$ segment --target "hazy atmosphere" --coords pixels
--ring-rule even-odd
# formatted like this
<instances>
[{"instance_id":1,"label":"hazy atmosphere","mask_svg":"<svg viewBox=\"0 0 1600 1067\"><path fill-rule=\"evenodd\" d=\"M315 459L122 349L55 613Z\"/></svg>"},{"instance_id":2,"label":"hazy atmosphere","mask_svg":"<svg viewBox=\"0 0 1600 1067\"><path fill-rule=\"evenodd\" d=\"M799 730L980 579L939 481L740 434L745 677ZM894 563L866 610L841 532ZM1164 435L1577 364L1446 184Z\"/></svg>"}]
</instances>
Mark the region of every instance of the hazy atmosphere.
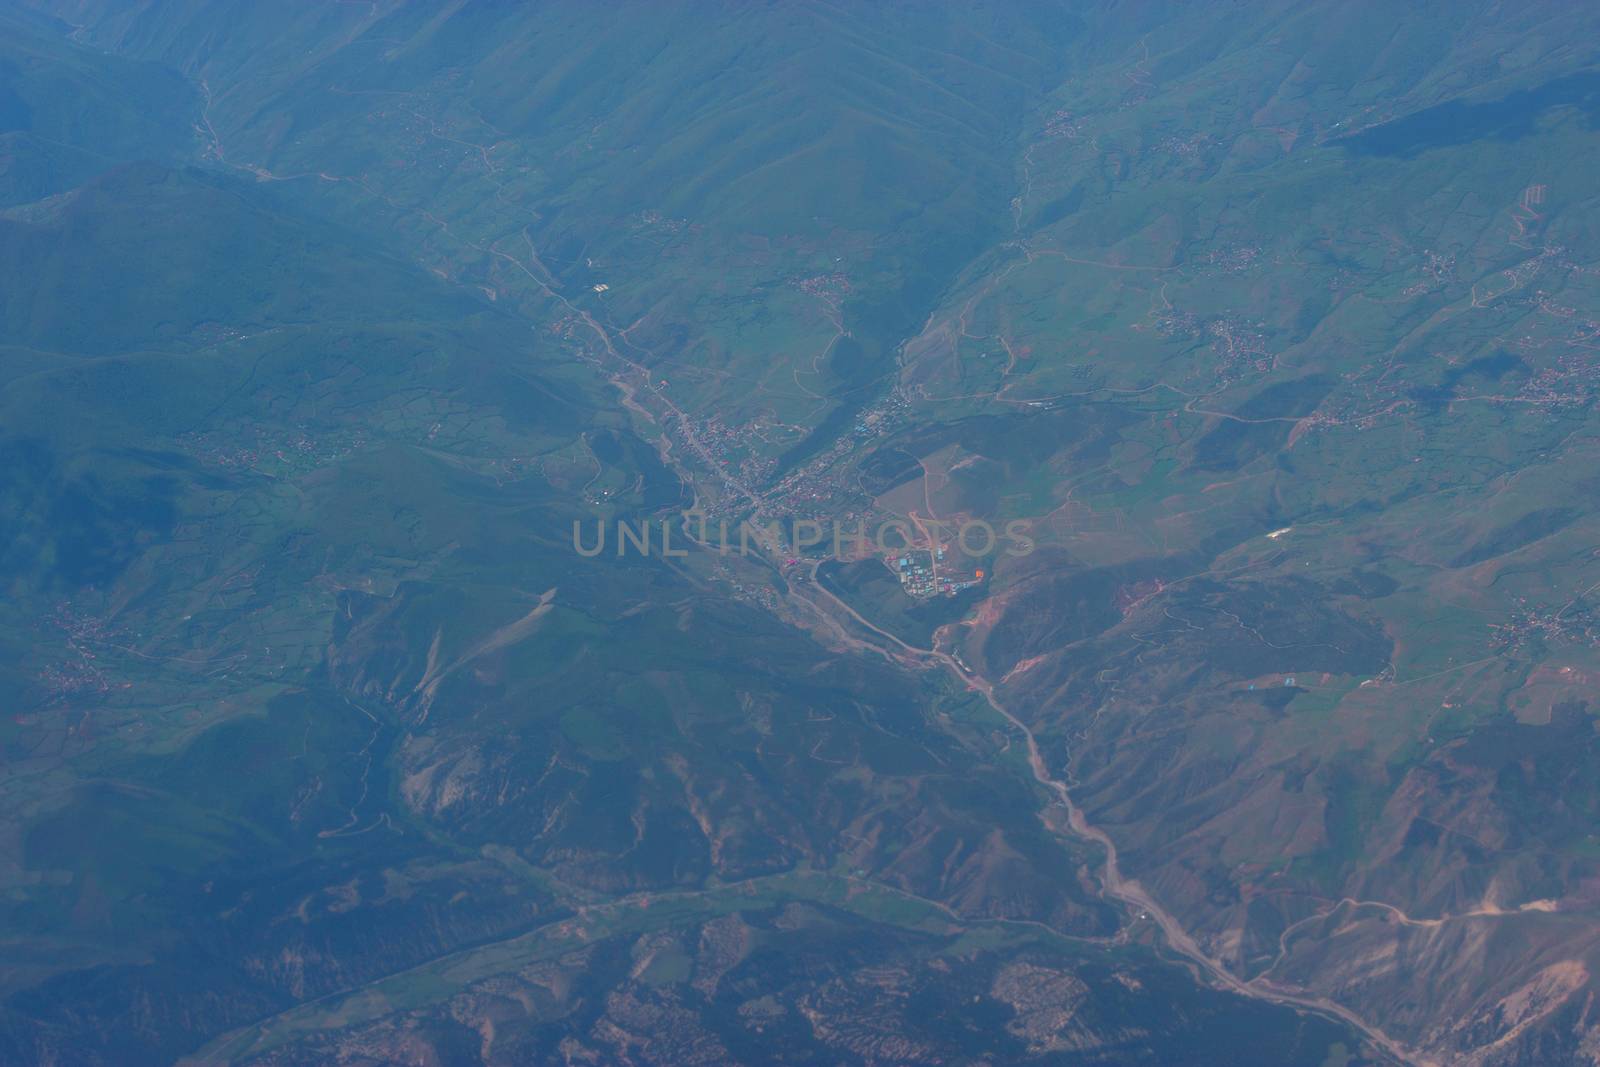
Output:
<instances>
[{"instance_id":1,"label":"hazy atmosphere","mask_svg":"<svg viewBox=\"0 0 1600 1067\"><path fill-rule=\"evenodd\" d=\"M1600 8L1576 2L1300 3L318 0L0 0L0 1063L3 1067L694 1065L1337 1067L1600 1067Z\"/></svg>"}]
</instances>

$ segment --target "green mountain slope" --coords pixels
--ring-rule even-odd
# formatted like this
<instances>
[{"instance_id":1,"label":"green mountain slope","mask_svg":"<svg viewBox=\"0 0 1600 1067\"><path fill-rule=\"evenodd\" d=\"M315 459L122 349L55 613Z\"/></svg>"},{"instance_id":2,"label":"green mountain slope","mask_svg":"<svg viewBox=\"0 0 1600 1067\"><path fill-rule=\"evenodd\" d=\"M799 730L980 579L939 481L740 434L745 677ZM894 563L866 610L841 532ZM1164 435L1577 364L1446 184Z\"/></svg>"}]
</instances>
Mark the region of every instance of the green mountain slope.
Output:
<instances>
[{"instance_id":1,"label":"green mountain slope","mask_svg":"<svg viewBox=\"0 0 1600 1067\"><path fill-rule=\"evenodd\" d=\"M1446 15L1366 5L545 5L42 1L4 7L0 85L0 751L5 752L0 1061L80 1063L1468 1063L1498 1066L1593 1062L1594 916L1594 465L1597 315L1594 16L1573 4L1467 5ZM919 555L943 580L918 593L910 556L781 538L743 554L695 544L691 505L715 522L986 524L1025 533L1028 551ZM655 553L620 553L615 523L651 524ZM574 550L574 528L613 534L597 556Z\"/></svg>"}]
</instances>

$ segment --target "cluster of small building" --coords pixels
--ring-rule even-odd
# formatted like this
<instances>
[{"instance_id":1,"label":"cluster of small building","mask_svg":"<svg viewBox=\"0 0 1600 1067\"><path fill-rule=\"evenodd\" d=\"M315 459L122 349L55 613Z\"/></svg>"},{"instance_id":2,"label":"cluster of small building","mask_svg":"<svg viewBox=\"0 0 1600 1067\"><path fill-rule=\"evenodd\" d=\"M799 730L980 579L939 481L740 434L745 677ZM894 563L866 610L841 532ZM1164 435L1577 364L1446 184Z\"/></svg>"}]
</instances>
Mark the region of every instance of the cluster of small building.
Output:
<instances>
[{"instance_id":1,"label":"cluster of small building","mask_svg":"<svg viewBox=\"0 0 1600 1067\"><path fill-rule=\"evenodd\" d=\"M949 548L941 546L934 550L908 549L885 557L884 562L897 577L905 591L914 598L927 599L939 595L954 596L964 590L981 584L983 574L981 570L953 574L940 568Z\"/></svg>"},{"instance_id":2,"label":"cluster of small building","mask_svg":"<svg viewBox=\"0 0 1600 1067\"><path fill-rule=\"evenodd\" d=\"M1492 634L1491 645L1498 651L1519 651L1531 645L1541 648L1555 646L1600 648L1600 621L1582 596L1560 609L1535 604L1524 597L1518 597L1506 622L1489 624Z\"/></svg>"},{"instance_id":3,"label":"cluster of small building","mask_svg":"<svg viewBox=\"0 0 1600 1067\"><path fill-rule=\"evenodd\" d=\"M814 519L855 518L855 509L864 503L854 465L848 462L866 442L899 428L910 406L897 393L862 411L849 431L842 434L827 451L784 478L764 494L766 504L775 515Z\"/></svg>"},{"instance_id":4,"label":"cluster of small building","mask_svg":"<svg viewBox=\"0 0 1600 1067\"><path fill-rule=\"evenodd\" d=\"M207 464L233 470L255 470L279 476L299 474L337 461L367 445L367 432L362 429L340 429L321 433L305 428L271 428L258 426L251 428L231 428L227 431L187 432L179 438L186 451Z\"/></svg>"}]
</instances>

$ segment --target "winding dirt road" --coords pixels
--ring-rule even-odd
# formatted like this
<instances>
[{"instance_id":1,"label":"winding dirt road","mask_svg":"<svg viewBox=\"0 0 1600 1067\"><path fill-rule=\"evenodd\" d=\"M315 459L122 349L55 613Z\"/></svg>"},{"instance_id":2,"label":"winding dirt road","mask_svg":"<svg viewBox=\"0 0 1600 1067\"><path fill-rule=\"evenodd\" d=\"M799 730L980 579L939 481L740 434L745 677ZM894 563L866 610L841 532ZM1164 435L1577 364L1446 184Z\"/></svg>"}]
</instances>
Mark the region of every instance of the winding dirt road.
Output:
<instances>
[{"instance_id":1,"label":"winding dirt road","mask_svg":"<svg viewBox=\"0 0 1600 1067\"><path fill-rule=\"evenodd\" d=\"M1100 877L1106 895L1147 915L1158 926L1170 948L1195 964L1217 984L1239 995L1329 1015L1350 1025L1399 1062L1420 1067L1436 1067L1434 1062L1419 1056L1343 1006L1329 999L1286 991L1259 981L1243 981L1202 949L1176 918L1166 911L1136 880L1125 878L1120 872L1116 845L1105 832L1092 825L1072 799L1067 784L1051 775L1032 731L994 696L992 684L975 674L964 671L951 655L936 648L930 653L958 677L983 695L992 708L1024 736L1033 777L1060 799L1068 815L1068 824L1075 837L1098 844L1106 854Z\"/></svg>"},{"instance_id":2,"label":"winding dirt road","mask_svg":"<svg viewBox=\"0 0 1600 1067\"><path fill-rule=\"evenodd\" d=\"M1138 881L1121 875L1116 845L1109 835L1091 823L1073 800L1066 783L1051 775L1033 731L995 697L993 683L965 668L950 654L937 647L926 649L915 647L868 621L843 600L815 580L815 566L811 587L820 591L857 624L887 640L918 659L940 663L960 681L983 695L991 707L1024 738L1032 776L1059 799L1067 814L1068 828L1076 838L1099 845L1105 857L1099 876L1105 895L1142 914L1156 924L1169 948L1192 963L1217 986L1252 999L1300 1009L1336 1019L1352 1027L1397 1062L1418 1067L1439 1067L1438 1063L1404 1046L1339 1003L1322 997L1286 990L1260 978L1247 981L1232 973L1223 963L1207 954L1183 926ZM904 655L879 648L879 653L903 661Z\"/></svg>"}]
</instances>

